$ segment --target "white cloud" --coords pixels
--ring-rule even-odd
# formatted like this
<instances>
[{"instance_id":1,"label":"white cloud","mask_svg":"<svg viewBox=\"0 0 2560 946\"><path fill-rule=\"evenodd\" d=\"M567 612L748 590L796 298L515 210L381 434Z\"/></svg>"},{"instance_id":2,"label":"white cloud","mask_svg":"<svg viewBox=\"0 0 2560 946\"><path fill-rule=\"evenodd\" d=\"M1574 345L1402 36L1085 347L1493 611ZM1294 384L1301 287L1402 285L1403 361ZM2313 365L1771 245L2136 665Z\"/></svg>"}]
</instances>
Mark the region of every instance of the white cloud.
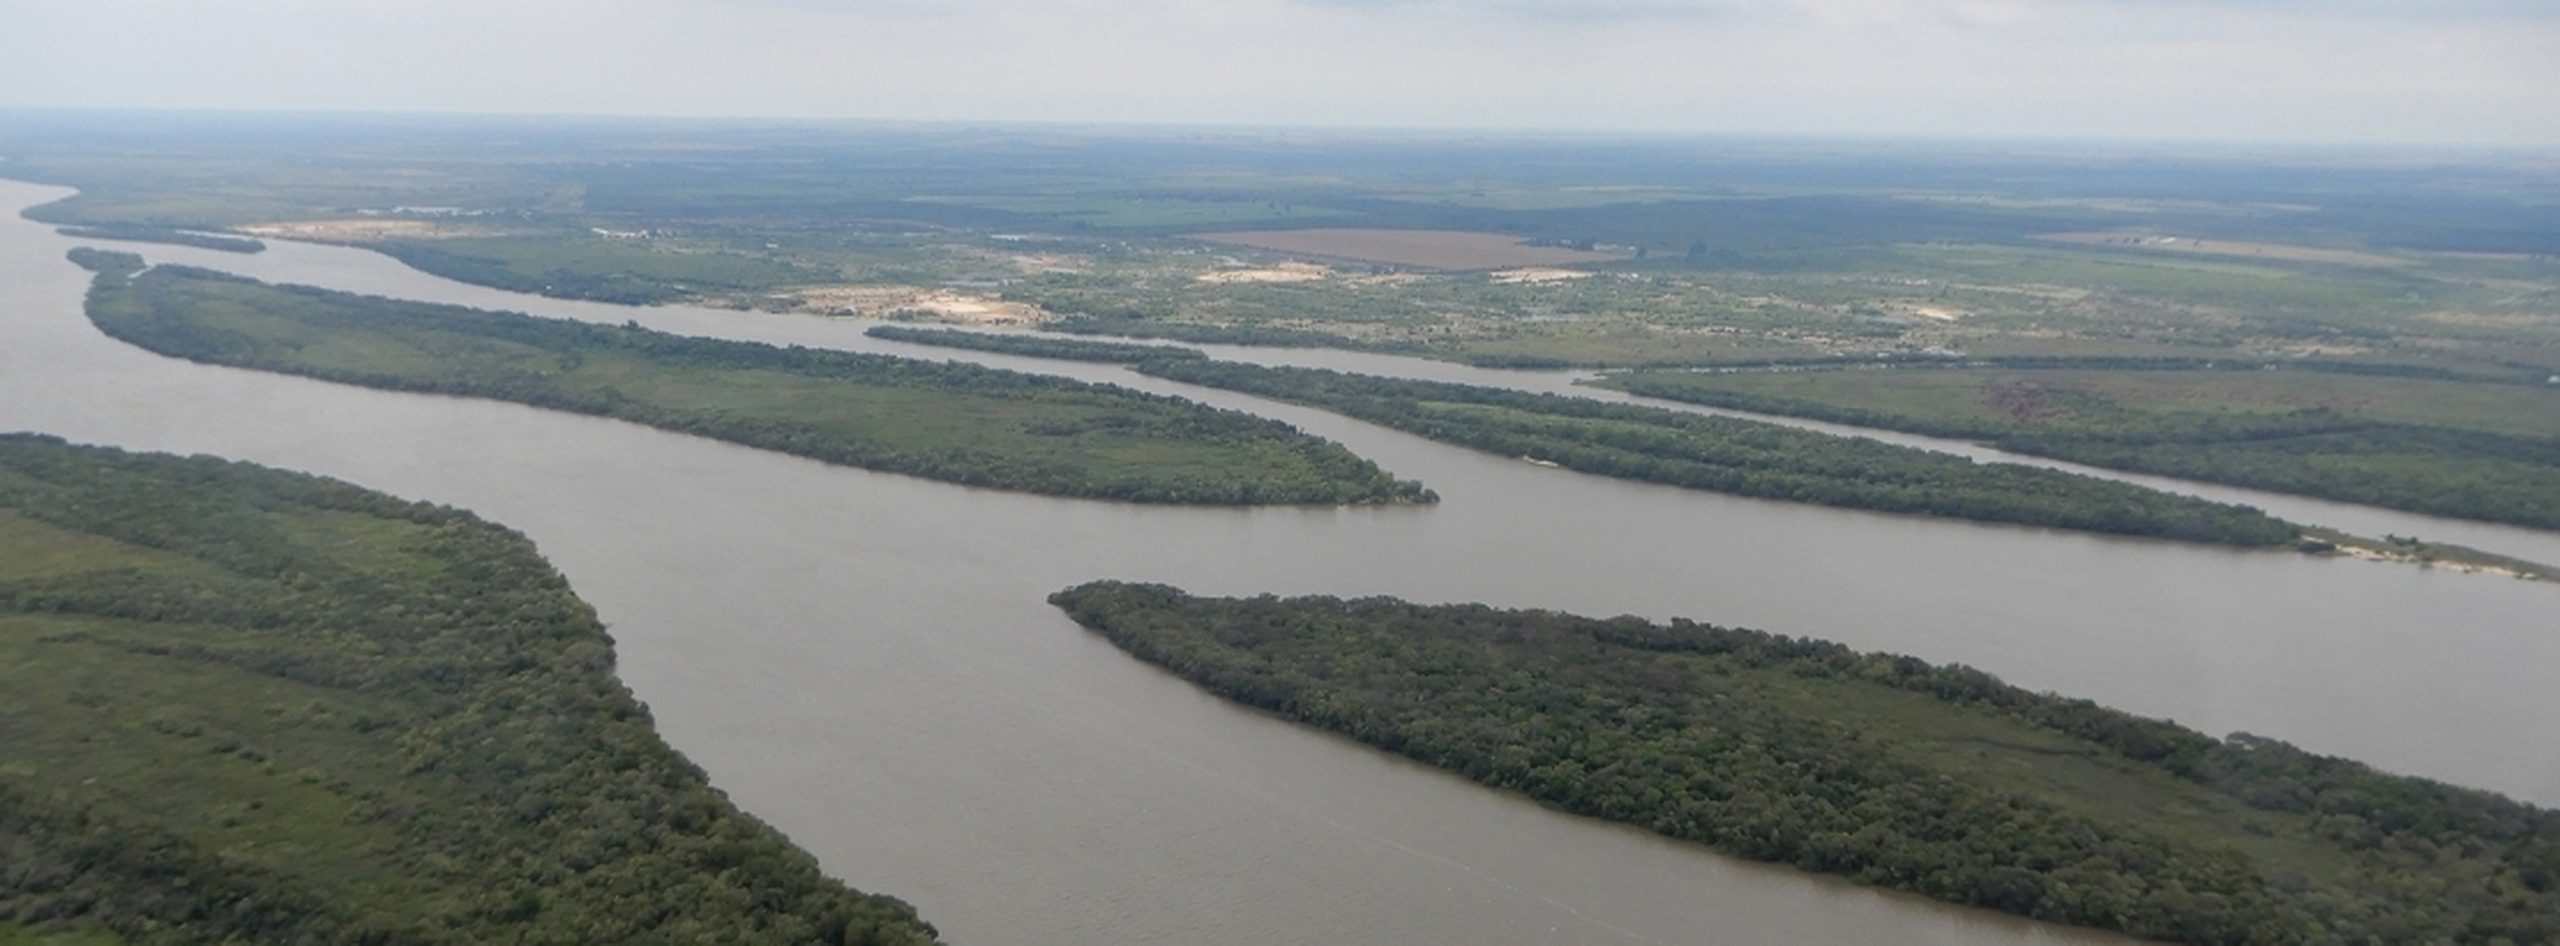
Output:
<instances>
[{"instance_id":1,"label":"white cloud","mask_svg":"<svg viewBox=\"0 0 2560 946\"><path fill-rule=\"evenodd\" d=\"M8 0L9 31L0 35L0 105L239 107L1464 126L1844 133L2560 143L2560 18L2513 0L2441 0L2440 11L2374 0L1209 0L819 2L815 0L231 0Z\"/></svg>"}]
</instances>

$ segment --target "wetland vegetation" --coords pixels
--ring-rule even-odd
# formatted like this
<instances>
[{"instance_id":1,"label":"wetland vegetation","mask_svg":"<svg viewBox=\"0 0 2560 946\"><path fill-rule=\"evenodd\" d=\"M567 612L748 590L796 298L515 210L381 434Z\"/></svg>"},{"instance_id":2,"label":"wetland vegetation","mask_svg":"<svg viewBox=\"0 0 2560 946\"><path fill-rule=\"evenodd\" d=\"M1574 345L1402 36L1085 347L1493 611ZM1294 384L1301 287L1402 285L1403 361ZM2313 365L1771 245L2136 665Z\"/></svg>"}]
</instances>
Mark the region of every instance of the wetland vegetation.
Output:
<instances>
[{"instance_id":1,"label":"wetland vegetation","mask_svg":"<svg viewBox=\"0 0 2560 946\"><path fill-rule=\"evenodd\" d=\"M2535 943L2560 938L2560 815L2494 795L2386 773L2245 733L2219 738L2062 696L2027 692L1976 670L1752 630L1366 598L1200 598L1162 586L1097 581L1051 597L1075 621L1138 657L1226 698L1573 811L1744 855L1960 903L2175 942L2200 944Z\"/></svg>"},{"instance_id":2,"label":"wetland vegetation","mask_svg":"<svg viewBox=\"0 0 2560 946\"><path fill-rule=\"evenodd\" d=\"M399 500L331 480L211 459L135 454L28 435L0 435L0 693L0 942L42 944L828 943L921 946L936 934L899 900L848 890L770 827L737 809L653 730L648 713L614 675L614 646L595 616L522 536L457 510Z\"/></svg>"}]
</instances>

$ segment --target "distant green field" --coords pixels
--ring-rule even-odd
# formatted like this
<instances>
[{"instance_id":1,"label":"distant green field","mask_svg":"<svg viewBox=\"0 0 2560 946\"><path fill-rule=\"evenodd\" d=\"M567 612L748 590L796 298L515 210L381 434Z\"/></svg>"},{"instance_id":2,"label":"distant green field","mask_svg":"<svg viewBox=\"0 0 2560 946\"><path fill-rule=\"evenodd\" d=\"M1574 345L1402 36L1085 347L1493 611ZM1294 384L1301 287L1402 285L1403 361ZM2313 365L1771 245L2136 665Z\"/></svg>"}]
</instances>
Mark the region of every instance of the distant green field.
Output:
<instances>
[{"instance_id":1,"label":"distant green field","mask_svg":"<svg viewBox=\"0 0 2560 946\"><path fill-rule=\"evenodd\" d=\"M614 676L611 639L524 538L451 509L408 503L332 481L212 459L130 454L27 435L0 435L0 780L0 943L9 946L553 942L930 943L935 933L899 901L848 891L769 827L736 810L652 730L646 712Z\"/></svg>"},{"instance_id":2,"label":"distant green field","mask_svg":"<svg viewBox=\"0 0 2560 946\"><path fill-rule=\"evenodd\" d=\"M1900 369L1635 373L1609 377L1600 384L1652 397L1987 441L2012 449L2100 465L2315 495L2452 516L2560 529L2560 386L2291 370L2183 370L2179 371L1956 369Z\"/></svg>"},{"instance_id":3,"label":"distant green field","mask_svg":"<svg viewBox=\"0 0 2560 946\"><path fill-rule=\"evenodd\" d=\"M1274 421L1128 389L957 364L712 340L261 283L200 270L161 266L132 277L122 272L137 260L79 257L102 271L90 299L90 317L109 334L154 351L204 361L388 388L487 397L628 420L834 462L961 483L1063 495L1151 502L1226 504L1413 502L1432 498L1417 483L1401 482L1340 446Z\"/></svg>"}]
</instances>

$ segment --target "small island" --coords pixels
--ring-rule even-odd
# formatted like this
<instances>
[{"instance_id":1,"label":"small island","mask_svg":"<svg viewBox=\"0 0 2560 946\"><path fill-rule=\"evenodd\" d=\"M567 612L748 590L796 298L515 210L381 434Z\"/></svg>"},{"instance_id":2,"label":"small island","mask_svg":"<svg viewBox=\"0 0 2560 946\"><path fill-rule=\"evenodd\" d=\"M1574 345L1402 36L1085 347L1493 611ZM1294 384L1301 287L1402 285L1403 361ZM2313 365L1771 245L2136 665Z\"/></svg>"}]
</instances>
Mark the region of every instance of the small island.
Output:
<instances>
[{"instance_id":1,"label":"small island","mask_svg":"<svg viewBox=\"0 0 2560 946\"><path fill-rule=\"evenodd\" d=\"M140 257L83 249L72 258L97 273L86 306L93 322L111 337L169 356L387 389L480 397L613 418L836 463L964 484L1065 496L1145 502L1225 505L1427 503L1437 498L1417 483L1398 479L1340 446L1276 421L1125 388L962 364L679 336L638 327L599 325L262 282L178 265L143 268Z\"/></svg>"},{"instance_id":2,"label":"small island","mask_svg":"<svg viewBox=\"0 0 2560 946\"><path fill-rule=\"evenodd\" d=\"M1050 601L1114 645L1221 696L1583 815L1631 824L1731 853L2023 916L2191 944L2538 943L2560 941L2560 814L2487 793L2396 775L2247 734L2222 739L2079 700L2022 690L1977 670L1750 630L1367 598L1200 598L1161 585L1097 582L1058 592Z\"/></svg>"},{"instance_id":3,"label":"small island","mask_svg":"<svg viewBox=\"0 0 2560 946\"><path fill-rule=\"evenodd\" d=\"M104 224L91 226L64 226L56 228L59 234L72 238L157 243L244 254L262 253L267 247L263 241L254 238L195 232L181 229L130 224Z\"/></svg>"},{"instance_id":4,"label":"small island","mask_svg":"<svg viewBox=\"0 0 2560 946\"><path fill-rule=\"evenodd\" d=\"M330 480L211 458L139 454L14 433L0 436L0 695L0 739L0 943L219 944L739 943L922 946L937 936L904 902L848 889L772 828L737 809L655 733L647 711L614 675L614 646L595 616L524 537L454 509L408 502Z\"/></svg>"}]
</instances>

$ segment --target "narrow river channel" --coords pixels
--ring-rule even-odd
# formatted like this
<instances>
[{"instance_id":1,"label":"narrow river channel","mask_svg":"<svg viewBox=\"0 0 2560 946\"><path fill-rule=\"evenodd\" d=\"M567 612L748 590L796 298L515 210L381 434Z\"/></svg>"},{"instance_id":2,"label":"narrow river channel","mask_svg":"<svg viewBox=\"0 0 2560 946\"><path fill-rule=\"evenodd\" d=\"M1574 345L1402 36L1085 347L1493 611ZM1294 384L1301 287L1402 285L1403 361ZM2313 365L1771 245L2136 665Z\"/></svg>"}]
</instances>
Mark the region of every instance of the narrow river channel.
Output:
<instances>
[{"instance_id":1,"label":"narrow river channel","mask_svg":"<svg viewBox=\"0 0 2560 946\"><path fill-rule=\"evenodd\" d=\"M1831 510L1614 481L1468 452L1310 410L1139 378L1117 368L911 348L862 338L863 323L682 308L640 309L543 299L452 283L360 250L279 243L256 257L132 244L147 257L347 290L760 340L950 357L1170 391L1295 422L1440 491L1443 505L1416 509L1181 509L1033 497L840 468L630 425L489 402L389 393L168 360L103 338L79 311L87 276L62 258L73 242L14 215L65 190L0 181L0 426L142 449L208 453L336 476L379 490L465 507L530 534L613 628L627 679L670 739L747 809L775 823L853 884L910 898L957 943L2110 943L2118 939L1860 889L1554 813L1352 744L1229 707L1094 640L1042 603L1051 590L1101 576L1166 582L1202 592L1379 594L1741 624L1979 666L2010 679L2221 732L2243 729L2403 771L2560 803L2560 691L2560 586L2436 570ZM1253 352L1251 357L1465 375L1471 370L1340 353ZM2482 527L2525 558L2550 535ZM2346 514L2399 524L2419 517L2338 506ZM1561 376L1507 375L1509 384L1561 384Z\"/></svg>"}]
</instances>

